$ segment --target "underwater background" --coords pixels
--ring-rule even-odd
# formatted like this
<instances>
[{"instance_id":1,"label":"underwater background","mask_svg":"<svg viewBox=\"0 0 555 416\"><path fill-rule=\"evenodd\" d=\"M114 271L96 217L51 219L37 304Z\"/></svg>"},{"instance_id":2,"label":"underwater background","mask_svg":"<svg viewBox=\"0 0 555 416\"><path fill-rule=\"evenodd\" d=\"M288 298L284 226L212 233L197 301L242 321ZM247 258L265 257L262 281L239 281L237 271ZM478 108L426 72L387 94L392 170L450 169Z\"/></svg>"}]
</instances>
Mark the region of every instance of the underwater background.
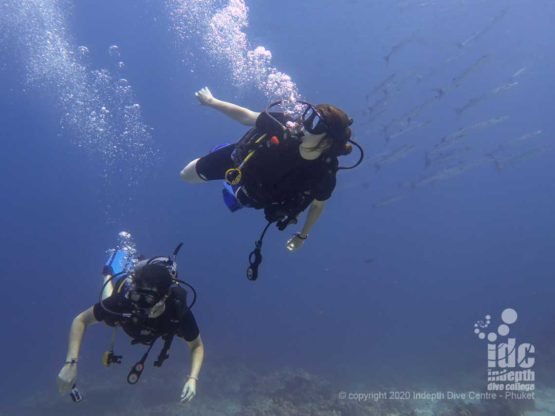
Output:
<instances>
[{"instance_id":1,"label":"underwater background","mask_svg":"<svg viewBox=\"0 0 555 416\"><path fill-rule=\"evenodd\" d=\"M470 415L555 414L555 275L555 185L553 141L555 137L555 2L548 0L374 0L362 1L124 0L118 1L4 0L0 2L0 106L1 136L0 275L3 283L0 400L0 415L70 414L321 415ZM218 97L261 112L270 101L294 95L315 103L329 102L343 108L354 118L353 138L365 148L365 161L356 169L338 173L338 186L302 250L289 254L284 247L293 230L270 230L264 242L264 261L257 282L246 280L247 256L265 223L261 211L244 210L231 214L223 204L219 182L196 186L181 182L179 170L218 144L237 141L247 128L198 103L193 93L206 85ZM184 408L177 402L190 359L184 342L175 341L170 359L161 370L148 365L140 384L132 388L124 382L129 368L144 352L119 334L117 349L124 354L124 365L105 369L99 360L110 342L111 330L99 324L86 332L79 365L79 385L86 400L78 405L56 392L56 377L64 361L69 327L74 316L97 301L102 281L100 271L121 230L130 231L140 253L149 256L170 254L179 242L185 243L178 259L180 276L196 288L199 298L194 310L207 351L196 398ZM483 391L487 385L487 344L476 337L474 324L488 314L496 320L506 307L517 310L516 337L536 346L536 400L480 401L338 400L338 392L405 391ZM340 161L344 165L356 162L356 153Z\"/></svg>"}]
</instances>

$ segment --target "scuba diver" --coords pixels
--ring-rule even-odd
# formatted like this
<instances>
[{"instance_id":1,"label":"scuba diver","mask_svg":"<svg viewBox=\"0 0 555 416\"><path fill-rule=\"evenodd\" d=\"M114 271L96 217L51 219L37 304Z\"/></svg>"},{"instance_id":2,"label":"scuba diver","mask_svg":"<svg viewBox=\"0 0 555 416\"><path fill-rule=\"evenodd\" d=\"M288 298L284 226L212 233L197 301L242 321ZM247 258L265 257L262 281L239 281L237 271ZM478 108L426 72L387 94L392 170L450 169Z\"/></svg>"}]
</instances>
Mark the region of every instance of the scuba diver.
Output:
<instances>
[{"instance_id":1,"label":"scuba diver","mask_svg":"<svg viewBox=\"0 0 555 416\"><path fill-rule=\"evenodd\" d=\"M178 279L175 258L181 243L170 257L156 257L140 260L132 259L125 248L112 250L108 262L104 267L104 284L101 291L99 302L76 316L71 326L68 349L65 363L58 375L58 388L61 393L68 392L75 403L81 401L82 397L75 384L77 376L77 367L82 340L86 329L90 325L101 321L114 328L110 349L103 356L104 366L121 363L122 356L114 354L115 332L118 326L132 339L131 344L143 344L149 347L139 361L133 365L127 377L128 384L136 384L141 377L149 352L159 338L164 342L154 366L160 367L169 356L168 352L174 336L183 338L189 346L191 353L191 368L181 392L181 402L189 402L196 395L196 386L204 355L204 348L196 321L191 311L196 299L196 293L190 285ZM189 306L187 302L187 292L181 285L189 287L193 294L193 299Z\"/></svg>"},{"instance_id":2,"label":"scuba diver","mask_svg":"<svg viewBox=\"0 0 555 416\"><path fill-rule=\"evenodd\" d=\"M300 118L286 112L270 112L272 108L281 105L280 101L270 104L266 110L260 113L234 104L216 99L205 86L195 94L200 103L213 108L244 125L253 127L236 143L218 146L208 154L192 161L181 171L180 176L186 183L201 183L212 180L224 180L224 201L232 212L243 207L263 209L268 223L249 258L250 265L246 276L251 280L257 280L258 267L262 260L261 251L262 240L270 224L275 223L280 231L297 222L297 217L308 208L307 217L300 231L295 233L286 243L287 250L293 252L302 247L332 194L336 185L336 173L342 169L352 169L360 164L364 155L362 148L351 139L351 125L353 121L344 111L330 104L313 105L303 101L297 101L297 105L303 107ZM352 153L353 144L360 150L360 159L355 165L348 167L339 167L338 157Z\"/></svg>"}]
</instances>

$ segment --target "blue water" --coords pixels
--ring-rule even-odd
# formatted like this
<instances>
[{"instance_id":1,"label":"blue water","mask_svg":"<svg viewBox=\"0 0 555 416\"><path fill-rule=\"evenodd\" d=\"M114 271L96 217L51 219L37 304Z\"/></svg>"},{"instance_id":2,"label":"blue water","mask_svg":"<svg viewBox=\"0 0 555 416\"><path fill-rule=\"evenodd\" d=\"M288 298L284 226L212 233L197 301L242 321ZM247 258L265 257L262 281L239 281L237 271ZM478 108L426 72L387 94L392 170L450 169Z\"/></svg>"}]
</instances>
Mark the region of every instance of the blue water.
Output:
<instances>
[{"instance_id":1,"label":"blue water","mask_svg":"<svg viewBox=\"0 0 555 416\"><path fill-rule=\"evenodd\" d=\"M354 116L354 136L365 148L367 162L355 170L339 172L337 189L303 249L290 255L284 248L291 231L271 231L266 238L259 282L248 282L244 275L248 254L264 223L262 213L244 210L230 215L221 199L221 187L216 183L193 187L180 181L179 170L217 144L237 140L246 128L197 103L193 93L207 84L217 97L260 111L270 99L252 85L234 86L227 67L206 55L200 38L185 41L176 36L167 6L147 1L82 1L63 8L70 44L88 46L87 70L106 68L115 73L107 47L118 44L125 66L124 75L132 87L155 156L148 162L121 154L107 164L102 144L76 146L87 133L62 124L64 110L57 100L61 85L27 79L28 53L18 31L1 19L0 118L2 127L0 244L3 297L0 307L3 323L0 404L15 405L38 392L55 395L55 378L64 359L69 325L75 315L97 301L102 264L119 231L129 230L144 255L167 255L183 240L179 263L181 275L195 286L200 296L195 311L207 352L205 367L212 361L243 362L262 369L301 367L344 383L393 384L399 380L457 388L461 379L484 386L486 366L485 346L473 333L473 323L488 313L496 317L508 306L519 311L518 337L535 342L538 354L552 351L555 289L554 153L550 148L555 137L554 58L553 51L555 4L551 1L357 1L249 2L248 40L254 46L261 44L273 52L272 65L292 76L302 95L311 101L335 103ZM425 168L424 155L445 136L467 126L507 114L506 122L469 133L461 143L473 149L461 155L460 166L478 163L460 174L421 187L417 181L436 172ZM98 325L86 334L79 375L101 372L99 358L109 339L109 332ZM447 91L410 121L428 123L386 143L382 128L432 97L437 87ZM542 146L541 155L511 162L499 172L486 154L536 129L544 133L510 147L510 158ZM367 107L383 94L366 95L391 74L397 74L382 112L371 120ZM404 144L415 144L415 152L376 171L371 160ZM520 69L515 88L489 96L457 117L455 110L472 98L503 85ZM455 88L452 81L483 55L489 57ZM462 48L456 45L482 30L506 10L505 16ZM378 208L380 200L400 194L401 200ZM402 39L412 39L392 54L387 64L384 58ZM537 372L554 364L538 359ZM54 0L41 0L40 5L59 4ZM143 151L130 146L129 154Z\"/></svg>"}]
</instances>

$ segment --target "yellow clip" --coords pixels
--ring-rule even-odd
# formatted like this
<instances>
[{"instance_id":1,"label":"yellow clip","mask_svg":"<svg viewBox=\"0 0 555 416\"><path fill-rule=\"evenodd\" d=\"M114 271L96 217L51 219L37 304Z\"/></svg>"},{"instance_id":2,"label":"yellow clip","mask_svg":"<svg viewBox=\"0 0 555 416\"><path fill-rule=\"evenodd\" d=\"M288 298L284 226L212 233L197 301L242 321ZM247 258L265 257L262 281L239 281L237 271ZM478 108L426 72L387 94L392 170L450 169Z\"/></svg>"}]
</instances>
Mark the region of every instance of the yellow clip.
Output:
<instances>
[{"instance_id":1,"label":"yellow clip","mask_svg":"<svg viewBox=\"0 0 555 416\"><path fill-rule=\"evenodd\" d=\"M102 358L102 362L105 367L109 367L111 362L110 361L110 360L112 353L111 351L105 351Z\"/></svg>"},{"instance_id":2,"label":"yellow clip","mask_svg":"<svg viewBox=\"0 0 555 416\"><path fill-rule=\"evenodd\" d=\"M225 179L228 184L233 185L231 186L237 185L241 182L242 176L242 172L240 168L231 168L226 171L225 175Z\"/></svg>"},{"instance_id":3,"label":"yellow clip","mask_svg":"<svg viewBox=\"0 0 555 416\"><path fill-rule=\"evenodd\" d=\"M239 166L235 168L228 169L225 173L225 179L227 183L233 186L237 185L241 182L242 178L242 169L245 164L252 158L256 151L252 149L243 160ZM255 142L256 145L266 138L267 134L264 134L258 138Z\"/></svg>"}]
</instances>

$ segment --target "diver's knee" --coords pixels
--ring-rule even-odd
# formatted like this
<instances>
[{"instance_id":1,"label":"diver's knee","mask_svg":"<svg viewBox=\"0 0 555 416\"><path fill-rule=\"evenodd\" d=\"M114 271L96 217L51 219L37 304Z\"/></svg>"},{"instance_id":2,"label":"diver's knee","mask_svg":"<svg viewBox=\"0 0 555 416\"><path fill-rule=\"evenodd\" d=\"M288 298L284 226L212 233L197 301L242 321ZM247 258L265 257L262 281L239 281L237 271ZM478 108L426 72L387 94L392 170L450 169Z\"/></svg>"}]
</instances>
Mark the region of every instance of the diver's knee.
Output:
<instances>
[{"instance_id":1,"label":"diver's knee","mask_svg":"<svg viewBox=\"0 0 555 416\"><path fill-rule=\"evenodd\" d=\"M180 175L182 180L188 183L202 183L206 181L197 173L196 166L198 158L189 163L186 167L181 170Z\"/></svg>"}]
</instances>

